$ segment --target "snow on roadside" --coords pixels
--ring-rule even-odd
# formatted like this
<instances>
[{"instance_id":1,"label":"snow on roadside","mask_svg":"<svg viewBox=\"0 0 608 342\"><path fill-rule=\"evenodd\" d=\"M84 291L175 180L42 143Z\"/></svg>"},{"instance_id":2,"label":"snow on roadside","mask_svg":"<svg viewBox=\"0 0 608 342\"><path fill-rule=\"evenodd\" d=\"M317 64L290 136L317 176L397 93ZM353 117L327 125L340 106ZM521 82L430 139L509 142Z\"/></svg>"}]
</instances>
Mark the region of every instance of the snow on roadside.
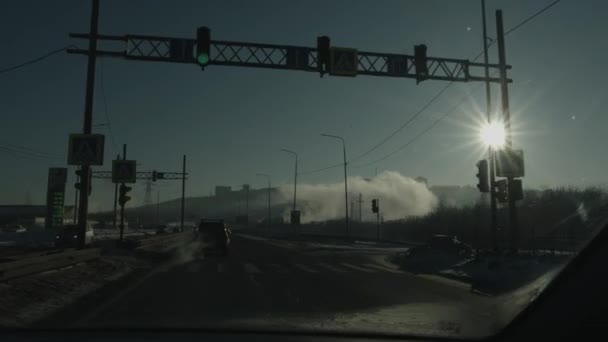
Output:
<instances>
[{"instance_id":1,"label":"snow on roadside","mask_svg":"<svg viewBox=\"0 0 608 342\"><path fill-rule=\"evenodd\" d=\"M17 279L0 284L0 327L13 328L24 327L74 302L78 299L127 274L138 264L135 260L128 258L105 258L86 263L72 266L60 270L50 271L33 276Z\"/></svg>"}]
</instances>

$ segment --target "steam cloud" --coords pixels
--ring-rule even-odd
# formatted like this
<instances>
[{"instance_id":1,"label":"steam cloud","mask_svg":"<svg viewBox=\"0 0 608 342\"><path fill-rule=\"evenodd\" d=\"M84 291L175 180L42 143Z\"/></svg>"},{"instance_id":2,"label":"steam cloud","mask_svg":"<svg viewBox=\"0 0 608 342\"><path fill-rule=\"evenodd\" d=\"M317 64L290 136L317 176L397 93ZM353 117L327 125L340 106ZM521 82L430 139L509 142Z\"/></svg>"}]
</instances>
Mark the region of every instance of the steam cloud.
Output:
<instances>
[{"instance_id":1,"label":"steam cloud","mask_svg":"<svg viewBox=\"0 0 608 342\"><path fill-rule=\"evenodd\" d=\"M363 197L362 211L364 220L376 219L371 213L371 199L379 198L380 204L380 212L385 220L394 220L414 216L422 216L433 210L438 205L438 200L432 192L427 189L426 185L404 176L397 172L385 171L370 179L364 179L360 177L352 177L348 179L349 205L349 212L351 200L355 202L355 212L348 215L352 217L358 217L358 197L360 192ZM297 189L298 207L301 212L301 219L303 223L343 218L345 214L344 200L344 182L338 183L309 185L311 184L299 184ZM289 199L293 194L293 185L285 185L280 188L282 198ZM289 210L283 215L289 220Z\"/></svg>"}]
</instances>

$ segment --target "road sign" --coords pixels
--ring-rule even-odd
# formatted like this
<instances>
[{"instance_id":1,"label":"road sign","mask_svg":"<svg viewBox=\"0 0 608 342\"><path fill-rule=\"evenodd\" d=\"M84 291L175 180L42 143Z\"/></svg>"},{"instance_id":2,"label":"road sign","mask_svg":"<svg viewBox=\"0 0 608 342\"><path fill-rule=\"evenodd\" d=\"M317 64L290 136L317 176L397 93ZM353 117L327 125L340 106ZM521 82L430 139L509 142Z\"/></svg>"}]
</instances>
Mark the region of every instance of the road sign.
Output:
<instances>
[{"instance_id":1,"label":"road sign","mask_svg":"<svg viewBox=\"0 0 608 342\"><path fill-rule=\"evenodd\" d=\"M496 175L499 177L523 177L525 173L524 164L523 150L514 150L506 149L497 151L496 168Z\"/></svg>"},{"instance_id":2,"label":"road sign","mask_svg":"<svg viewBox=\"0 0 608 342\"><path fill-rule=\"evenodd\" d=\"M105 138L104 135L98 134L70 134L69 139L68 161L68 165L103 165L104 153L104 142Z\"/></svg>"},{"instance_id":3,"label":"road sign","mask_svg":"<svg viewBox=\"0 0 608 342\"><path fill-rule=\"evenodd\" d=\"M112 171L112 183L136 183L136 160L113 160Z\"/></svg>"},{"instance_id":4,"label":"road sign","mask_svg":"<svg viewBox=\"0 0 608 342\"><path fill-rule=\"evenodd\" d=\"M356 49L346 48L340 48L334 47L330 49L330 61L331 59L330 75L345 76L356 76L358 67L358 55Z\"/></svg>"},{"instance_id":5,"label":"road sign","mask_svg":"<svg viewBox=\"0 0 608 342\"><path fill-rule=\"evenodd\" d=\"M47 197L46 204L45 227L47 229L55 229L63 224L65 190L65 186L67 179L67 168L49 168L48 176Z\"/></svg>"}]
</instances>

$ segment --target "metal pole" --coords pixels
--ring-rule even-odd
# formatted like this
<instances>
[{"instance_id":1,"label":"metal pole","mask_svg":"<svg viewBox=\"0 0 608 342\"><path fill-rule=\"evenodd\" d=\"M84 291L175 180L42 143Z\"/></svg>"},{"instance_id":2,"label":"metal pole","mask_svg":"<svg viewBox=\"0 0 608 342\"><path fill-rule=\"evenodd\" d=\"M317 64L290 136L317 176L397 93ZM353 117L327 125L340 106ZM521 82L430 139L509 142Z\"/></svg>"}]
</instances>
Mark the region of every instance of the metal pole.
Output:
<instances>
[{"instance_id":1,"label":"metal pole","mask_svg":"<svg viewBox=\"0 0 608 342\"><path fill-rule=\"evenodd\" d=\"M293 210L295 213L296 209L296 202L297 184L298 166L298 156L299 155L295 154L296 158L295 163L294 182L294 189L293 206Z\"/></svg>"},{"instance_id":2,"label":"metal pole","mask_svg":"<svg viewBox=\"0 0 608 342\"><path fill-rule=\"evenodd\" d=\"M502 10L497 10L496 13L497 39L501 87L503 120L505 125L506 145L507 149L512 149L512 137L510 115L508 88L507 78L506 59L503 22L502 14ZM509 195L508 197L510 229L511 233L511 249L513 252L517 252L519 241L519 234L517 218L517 211L516 202L513 197ZM508 189L511 189L514 179L512 176L507 178Z\"/></svg>"},{"instance_id":3,"label":"metal pole","mask_svg":"<svg viewBox=\"0 0 608 342\"><path fill-rule=\"evenodd\" d=\"M78 215L78 206L79 188L78 190L75 186L75 192L74 207L73 220L75 224L77 223ZM79 181L79 176L77 175L76 179L76 183L80 182Z\"/></svg>"},{"instance_id":4,"label":"metal pole","mask_svg":"<svg viewBox=\"0 0 608 342\"><path fill-rule=\"evenodd\" d=\"M118 183L115 183L114 201L113 212L113 229L115 230L117 227L117 214L118 194ZM117 154L116 160L119 160L120 158L120 154Z\"/></svg>"},{"instance_id":5,"label":"metal pole","mask_svg":"<svg viewBox=\"0 0 608 342\"><path fill-rule=\"evenodd\" d=\"M345 215L346 232L347 238L350 237L349 224L348 200L348 196L347 177L347 166L346 153L345 142L343 138L341 138L343 145L344 167L344 171L345 193L345 211L346 217Z\"/></svg>"},{"instance_id":6,"label":"metal pole","mask_svg":"<svg viewBox=\"0 0 608 342\"><path fill-rule=\"evenodd\" d=\"M268 233L270 233L270 229L271 213L271 183L269 175L268 178L268 220L267 225Z\"/></svg>"},{"instance_id":7,"label":"metal pole","mask_svg":"<svg viewBox=\"0 0 608 342\"><path fill-rule=\"evenodd\" d=\"M377 241L380 241L380 210L379 197L377 200L378 211L377 212Z\"/></svg>"},{"instance_id":8,"label":"metal pole","mask_svg":"<svg viewBox=\"0 0 608 342\"><path fill-rule=\"evenodd\" d=\"M248 200L249 192L249 186L247 186L245 190L246 200L246 225L248 228L249 217L248 212L249 214L249 204Z\"/></svg>"},{"instance_id":9,"label":"metal pole","mask_svg":"<svg viewBox=\"0 0 608 342\"><path fill-rule=\"evenodd\" d=\"M362 202L363 202L362 198L362 194L360 192L359 197L359 221L361 224L362 220Z\"/></svg>"},{"instance_id":10,"label":"metal pole","mask_svg":"<svg viewBox=\"0 0 608 342\"><path fill-rule=\"evenodd\" d=\"M490 224L491 232L491 243L494 251L498 251L497 228L497 207L495 183L495 161L494 152L492 146L488 147L490 182L490 194L491 220ZM489 69L488 65L489 61L488 52L487 33L485 0L481 0L483 31L484 60L485 68L485 74L486 82L485 80L486 98L486 108L488 124L491 124L492 120L491 109L491 88L489 80Z\"/></svg>"},{"instance_id":11,"label":"metal pole","mask_svg":"<svg viewBox=\"0 0 608 342\"><path fill-rule=\"evenodd\" d=\"M159 220L159 214L160 196L160 190L158 190L157 193L157 198L156 215L156 223L157 227L158 227L160 223Z\"/></svg>"},{"instance_id":12,"label":"metal pole","mask_svg":"<svg viewBox=\"0 0 608 342\"><path fill-rule=\"evenodd\" d=\"M123 243L124 233L124 212L125 206L124 201L120 206L120 232L119 241ZM123 160L126 160L127 152L127 145L123 143L123 152L122 156ZM125 187L125 183L121 183L121 187Z\"/></svg>"},{"instance_id":13,"label":"metal pole","mask_svg":"<svg viewBox=\"0 0 608 342\"><path fill-rule=\"evenodd\" d=\"M92 119L94 92L96 52L98 27L99 7L99 0L92 0L92 7L90 25L90 31L87 72L84 117L83 134L91 134L92 128ZM78 219L79 240L78 243L79 248L84 248L87 219L88 209L88 192L90 181L90 165L81 165L82 175L80 183L85 195L80 197L80 203Z\"/></svg>"},{"instance_id":14,"label":"metal pole","mask_svg":"<svg viewBox=\"0 0 608 342\"><path fill-rule=\"evenodd\" d=\"M185 190L186 170L186 155L183 155L182 176L182 186L181 207L181 220L180 231L184 231L184 219L185 199Z\"/></svg>"}]
</instances>

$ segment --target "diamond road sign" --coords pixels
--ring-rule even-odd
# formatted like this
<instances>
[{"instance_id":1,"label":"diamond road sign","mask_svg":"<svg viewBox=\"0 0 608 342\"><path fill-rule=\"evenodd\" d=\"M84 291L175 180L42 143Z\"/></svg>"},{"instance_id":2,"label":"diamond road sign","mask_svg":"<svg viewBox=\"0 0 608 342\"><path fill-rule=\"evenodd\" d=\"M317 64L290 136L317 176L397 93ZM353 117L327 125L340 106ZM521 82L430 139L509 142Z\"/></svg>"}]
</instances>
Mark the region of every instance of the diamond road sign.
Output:
<instances>
[{"instance_id":1,"label":"diamond road sign","mask_svg":"<svg viewBox=\"0 0 608 342\"><path fill-rule=\"evenodd\" d=\"M331 65L329 71L330 75L345 76L356 76L358 68L358 55L356 49L346 48L341 48L335 47L330 49L330 53Z\"/></svg>"},{"instance_id":2,"label":"diamond road sign","mask_svg":"<svg viewBox=\"0 0 608 342\"><path fill-rule=\"evenodd\" d=\"M68 161L68 165L103 165L104 153L104 136L100 134L70 134L69 139Z\"/></svg>"},{"instance_id":3,"label":"diamond road sign","mask_svg":"<svg viewBox=\"0 0 608 342\"><path fill-rule=\"evenodd\" d=\"M136 183L136 160L113 160L112 171L112 183Z\"/></svg>"}]
</instances>

